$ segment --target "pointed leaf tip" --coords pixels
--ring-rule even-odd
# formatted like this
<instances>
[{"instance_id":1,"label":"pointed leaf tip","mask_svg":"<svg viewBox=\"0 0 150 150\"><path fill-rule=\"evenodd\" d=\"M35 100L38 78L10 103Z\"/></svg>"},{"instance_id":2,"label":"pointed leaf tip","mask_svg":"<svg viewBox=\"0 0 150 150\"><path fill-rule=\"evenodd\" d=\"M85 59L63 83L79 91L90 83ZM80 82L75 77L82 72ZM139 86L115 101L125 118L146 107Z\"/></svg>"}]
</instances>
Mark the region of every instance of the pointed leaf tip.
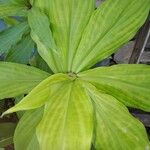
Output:
<instances>
[{"instance_id":1,"label":"pointed leaf tip","mask_svg":"<svg viewBox=\"0 0 150 150\"><path fill-rule=\"evenodd\" d=\"M44 105L56 91L60 89L63 84L65 84L65 82L69 82L71 81L69 77L65 74L59 73L61 74L56 74L51 76L47 78L38 85L26 96L17 104L13 107L9 109L5 112L4 111L4 115L18 111L27 110L38 108Z\"/></svg>"},{"instance_id":2,"label":"pointed leaf tip","mask_svg":"<svg viewBox=\"0 0 150 150\"><path fill-rule=\"evenodd\" d=\"M110 150L110 144L111 146L111 150L128 150L132 149L136 150L139 149L141 150L150 149L149 141L145 128L141 122L130 114L127 108L123 104L113 97L98 90L93 86L90 83L90 86L86 85L87 90L93 102L93 106L95 111L95 122L94 139L93 143L95 148L97 149Z\"/></svg>"},{"instance_id":3,"label":"pointed leaf tip","mask_svg":"<svg viewBox=\"0 0 150 150\"><path fill-rule=\"evenodd\" d=\"M98 62L108 57L115 52L124 44L130 40L136 33L143 24L145 21L149 13L149 8L150 4L149 0L105 0L100 6L99 8L95 10L91 17L89 22L83 33L81 41L79 44L77 51L76 49L76 54L73 61L72 70L74 72L79 72L83 70L85 70L91 67L97 63Z\"/></svg>"}]
</instances>

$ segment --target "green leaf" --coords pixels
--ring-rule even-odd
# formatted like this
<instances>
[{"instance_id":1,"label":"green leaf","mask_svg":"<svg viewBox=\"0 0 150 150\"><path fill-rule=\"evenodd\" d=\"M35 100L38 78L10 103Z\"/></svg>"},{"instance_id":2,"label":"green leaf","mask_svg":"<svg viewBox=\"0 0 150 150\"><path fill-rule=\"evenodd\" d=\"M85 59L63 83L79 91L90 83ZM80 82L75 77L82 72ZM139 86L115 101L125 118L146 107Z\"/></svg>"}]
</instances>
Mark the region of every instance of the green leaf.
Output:
<instances>
[{"instance_id":1,"label":"green leaf","mask_svg":"<svg viewBox=\"0 0 150 150\"><path fill-rule=\"evenodd\" d=\"M16 126L16 124L14 123L0 123L0 146L1 148L11 144L13 143L13 136Z\"/></svg>"},{"instance_id":2,"label":"green leaf","mask_svg":"<svg viewBox=\"0 0 150 150\"><path fill-rule=\"evenodd\" d=\"M33 39L36 43L38 48L38 51L41 56L45 61L51 69L53 72L57 73L62 71L58 69L61 68L61 66L57 66L59 55L57 51L57 46L56 48L55 42L52 36L52 33L50 29L50 24L49 20L46 15L38 10L39 9L33 8L28 14L28 18L29 24L31 28L31 35ZM56 60L54 59L55 57L57 58Z\"/></svg>"},{"instance_id":3,"label":"green leaf","mask_svg":"<svg viewBox=\"0 0 150 150\"><path fill-rule=\"evenodd\" d=\"M11 48L11 49L8 54L6 58L6 61L15 62L17 63L28 64L30 59L33 54L34 43L31 38L29 34L25 36L24 36L20 42L18 44Z\"/></svg>"},{"instance_id":4,"label":"green leaf","mask_svg":"<svg viewBox=\"0 0 150 150\"><path fill-rule=\"evenodd\" d=\"M15 97L22 94L26 94L29 92L43 80L48 77L49 77L50 74L47 73L36 68L27 66L25 65L18 64L5 62L0 62L0 99L6 98Z\"/></svg>"},{"instance_id":5,"label":"green leaf","mask_svg":"<svg viewBox=\"0 0 150 150\"><path fill-rule=\"evenodd\" d=\"M0 32L0 54L5 52L9 52L7 51L18 42L20 41L23 35L24 34L29 31L29 27L27 23L28 22L25 22L18 24L15 26L13 26L9 28L4 30L5 31Z\"/></svg>"},{"instance_id":6,"label":"green leaf","mask_svg":"<svg viewBox=\"0 0 150 150\"><path fill-rule=\"evenodd\" d=\"M27 13L27 5L26 7L27 3L27 0L0 0L0 17L13 16L25 16Z\"/></svg>"},{"instance_id":7,"label":"green leaf","mask_svg":"<svg viewBox=\"0 0 150 150\"><path fill-rule=\"evenodd\" d=\"M49 0L31 0L33 1L33 5L38 8L43 12L47 14L48 13L50 9L51 1Z\"/></svg>"},{"instance_id":8,"label":"green leaf","mask_svg":"<svg viewBox=\"0 0 150 150\"><path fill-rule=\"evenodd\" d=\"M19 103L25 96L23 94L18 96L15 98L15 104ZM25 112L24 111L21 111L17 112L17 117L20 121L20 119L23 115ZM4 111L3 110L3 112L4 112Z\"/></svg>"},{"instance_id":9,"label":"green leaf","mask_svg":"<svg viewBox=\"0 0 150 150\"><path fill-rule=\"evenodd\" d=\"M16 18L12 17L3 17L4 22L8 25L6 26L14 26L20 23Z\"/></svg>"},{"instance_id":10,"label":"green leaf","mask_svg":"<svg viewBox=\"0 0 150 150\"><path fill-rule=\"evenodd\" d=\"M43 114L43 108L39 108L41 109L31 110L26 112L23 116L19 122L15 131L14 140L15 150L39 150L39 146L38 141L36 135L36 128L40 121L41 121Z\"/></svg>"},{"instance_id":11,"label":"green leaf","mask_svg":"<svg viewBox=\"0 0 150 150\"><path fill-rule=\"evenodd\" d=\"M40 150L39 147L39 143L37 139L37 138L35 133L31 141L30 140L30 144L28 145L27 149L24 150ZM20 150L19 148L18 150Z\"/></svg>"},{"instance_id":12,"label":"green leaf","mask_svg":"<svg viewBox=\"0 0 150 150\"><path fill-rule=\"evenodd\" d=\"M108 67L101 67L89 70L79 74L78 76L82 79L90 82L95 85L98 89L103 91L113 96L118 100L125 104L126 106L133 107L145 110L146 111L150 111L150 67L147 65L114 65L116 66Z\"/></svg>"},{"instance_id":13,"label":"green leaf","mask_svg":"<svg viewBox=\"0 0 150 150\"><path fill-rule=\"evenodd\" d=\"M135 35L138 30L142 25L146 19L149 12L150 6L150 0L115 0L117 1L111 0L106 0L92 15L88 24L82 36L82 38L73 61L72 72L79 72L82 70L88 69L99 61L103 60L109 56L113 53L117 51L117 49L127 42Z\"/></svg>"},{"instance_id":14,"label":"green leaf","mask_svg":"<svg viewBox=\"0 0 150 150\"><path fill-rule=\"evenodd\" d=\"M53 74L53 73L47 64L38 53L36 50L35 53L33 57L31 58L29 63L30 65L38 68L45 71L51 73L49 74Z\"/></svg>"},{"instance_id":15,"label":"green leaf","mask_svg":"<svg viewBox=\"0 0 150 150\"><path fill-rule=\"evenodd\" d=\"M109 95L103 93L90 86L85 85L93 102L94 108L96 114L95 119L95 132L94 145L97 150L101 150L99 149L106 150L146 150L150 149L150 144L147 136L146 131L142 123L136 119L129 113L127 108L113 97Z\"/></svg>"},{"instance_id":16,"label":"green leaf","mask_svg":"<svg viewBox=\"0 0 150 150\"><path fill-rule=\"evenodd\" d=\"M54 38L58 47L61 52L61 56L60 65L62 64L63 72L70 72L71 70L72 62L74 55L75 57L76 50L80 42L84 28L85 28L89 20L91 15L95 8L95 0L69 0L51 0L49 4L45 6L45 4L47 4L44 0L39 0L42 8L42 6L44 6L48 15L50 19L52 31Z\"/></svg>"},{"instance_id":17,"label":"green leaf","mask_svg":"<svg viewBox=\"0 0 150 150\"><path fill-rule=\"evenodd\" d=\"M80 84L76 81L75 81L68 84L64 84L64 85L61 90L56 93L55 94L47 103L45 107L44 114L43 118L38 127L36 132L40 145L40 149L44 150L49 149L58 150L62 149L69 150L90 150L93 131L93 111L91 103L88 96Z\"/></svg>"},{"instance_id":18,"label":"green leaf","mask_svg":"<svg viewBox=\"0 0 150 150\"><path fill-rule=\"evenodd\" d=\"M26 110L33 109L43 106L50 98L57 90L61 89L62 84L67 81L70 81L69 77L67 75L63 74L56 74L49 77L43 81L37 86L25 97L16 105L5 112L2 114L5 115L14 112L22 110Z\"/></svg>"}]
</instances>

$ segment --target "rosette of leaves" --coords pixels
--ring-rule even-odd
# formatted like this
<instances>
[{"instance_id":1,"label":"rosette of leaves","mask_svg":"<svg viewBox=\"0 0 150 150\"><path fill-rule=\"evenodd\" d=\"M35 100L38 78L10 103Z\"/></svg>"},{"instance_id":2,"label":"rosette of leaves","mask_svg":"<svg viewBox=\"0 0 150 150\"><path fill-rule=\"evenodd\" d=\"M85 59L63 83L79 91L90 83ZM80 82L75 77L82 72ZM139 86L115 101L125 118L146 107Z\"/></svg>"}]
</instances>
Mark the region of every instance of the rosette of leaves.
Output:
<instances>
[{"instance_id":1,"label":"rosette of leaves","mask_svg":"<svg viewBox=\"0 0 150 150\"><path fill-rule=\"evenodd\" d=\"M5 98L14 97L21 94L29 94L16 105L5 112L4 115L18 111L25 111L25 113L19 122L14 135L15 150L58 150L62 149L67 150L89 150L92 148L98 150L143 150L150 149L150 144L143 124L133 117L128 111L127 106L141 109L146 111L150 111L150 67L146 65L116 65L109 67L102 67L90 69L95 63L106 58L116 51L120 47L132 38L143 24L149 12L150 4L150 0L128 0L124 1L118 0L106 0L99 8L95 10L95 0L38 0L34 2L33 7L28 13L28 20L31 30L31 37L36 42L40 56L44 59L53 72L52 75L36 68L15 63L3 62L0 63L0 98Z\"/></svg>"}]
</instances>

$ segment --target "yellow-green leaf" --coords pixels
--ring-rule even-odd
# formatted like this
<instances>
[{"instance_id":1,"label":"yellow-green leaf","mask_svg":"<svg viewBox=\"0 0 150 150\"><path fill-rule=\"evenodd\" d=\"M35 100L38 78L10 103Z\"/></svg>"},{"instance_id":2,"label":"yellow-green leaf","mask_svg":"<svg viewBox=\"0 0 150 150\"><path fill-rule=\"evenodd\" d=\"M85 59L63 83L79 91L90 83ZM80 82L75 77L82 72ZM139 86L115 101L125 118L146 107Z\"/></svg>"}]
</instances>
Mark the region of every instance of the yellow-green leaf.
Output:
<instances>
[{"instance_id":1,"label":"yellow-green leaf","mask_svg":"<svg viewBox=\"0 0 150 150\"><path fill-rule=\"evenodd\" d=\"M48 6L47 15L48 13L51 24L52 32L55 40L58 47L61 52L61 58L60 62L62 63L63 70L64 72L68 71L68 73L71 69L73 57L75 56L76 50L80 42L82 35L83 32L89 20L91 15L95 8L95 0L51 0Z\"/></svg>"},{"instance_id":2,"label":"yellow-green leaf","mask_svg":"<svg viewBox=\"0 0 150 150\"><path fill-rule=\"evenodd\" d=\"M57 64L59 61L59 57L60 57L58 52L57 47L55 44L55 42L52 36L52 33L50 28L50 24L49 20L46 15L38 10L39 9L33 8L28 14L28 18L29 24L31 28L31 36L36 43L37 45L38 51L41 56L46 62L48 64L52 71L56 73L62 71L60 70L61 66L61 62L59 66ZM56 58L58 59L55 59Z\"/></svg>"},{"instance_id":3,"label":"yellow-green leaf","mask_svg":"<svg viewBox=\"0 0 150 150\"><path fill-rule=\"evenodd\" d=\"M36 132L40 145L40 149L43 150L53 149L54 150L58 150L62 149L67 150L90 150L91 146L92 137L93 131L93 111L91 103L88 96L81 85L76 81L68 83L64 85L61 90L56 93L50 98L45 107L45 111L43 118L38 127Z\"/></svg>"},{"instance_id":4,"label":"yellow-green leaf","mask_svg":"<svg viewBox=\"0 0 150 150\"><path fill-rule=\"evenodd\" d=\"M56 74L47 78L38 85L25 97L17 104L13 107L9 109L5 112L4 111L3 115L18 111L23 110L28 110L37 108L43 106L49 99L57 90L61 89L61 86L65 83L63 82L68 81L70 80L68 76L64 74Z\"/></svg>"},{"instance_id":5,"label":"yellow-green leaf","mask_svg":"<svg viewBox=\"0 0 150 150\"><path fill-rule=\"evenodd\" d=\"M90 82L95 85L98 89L103 91L113 96L118 100L125 104L126 106L133 107L141 109L148 111L150 111L150 66L146 65L114 65L116 66L106 67L101 67L89 70L79 74L78 76L84 80Z\"/></svg>"},{"instance_id":6,"label":"yellow-green leaf","mask_svg":"<svg viewBox=\"0 0 150 150\"><path fill-rule=\"evenodd\" d=\"M22 94L26 94L29 92L43 80L49 76L50 76L50 74L33 67L28 66L14 63L2 62L0 62L0 99L7 98L15 97Z\"/></svg>"},{"instance_id":7,"label":"yellow-green leaf","mask_svg":"<svg viewBox=\"0 0 150 150\"><path fill-rule=\"evenodd\" d=\"M79 72L82 70L88 69L99 61L104 60L102 59L106 58L116 51L120 47L131 39L142 25L146 19L148 15L150 7L150 0L106 0L100 6L93 14L91 17L89 22L82 36L82 38L73 61L72 72Z\"/></svg>"},{"instance_id":8,"label":"yellow-green leaf","mask_svg":"<svg viewBox=\"0 0 150 150\"><path fill-rule=\"evenodd\" d=\"M36 128L37 126L40 122L42 118L43 114L43 108L39 108L41 109L31 110L25 113L19 122L15 131L14 138L14 142L15 150L41 150L39 149L39 145L36 135Z\"/></svg>"},{"instance_id":9,"label":"yellow-green leaf","mask_svg":"<svg viewBox=\"0 0 150 150\"><path fill-rule=\"evenodd\" d=\"M146 150L150 149L150 143L145 129L142 123L136 119L129 113L127 108L121 103L113 97L109 95L103 93L90 86L88 88L86 84L87 91L88 91L92 101L93 101L93 104L95 112L95 134L93 142L94 146L97 150Z\"/></svg>"}]
</instances>

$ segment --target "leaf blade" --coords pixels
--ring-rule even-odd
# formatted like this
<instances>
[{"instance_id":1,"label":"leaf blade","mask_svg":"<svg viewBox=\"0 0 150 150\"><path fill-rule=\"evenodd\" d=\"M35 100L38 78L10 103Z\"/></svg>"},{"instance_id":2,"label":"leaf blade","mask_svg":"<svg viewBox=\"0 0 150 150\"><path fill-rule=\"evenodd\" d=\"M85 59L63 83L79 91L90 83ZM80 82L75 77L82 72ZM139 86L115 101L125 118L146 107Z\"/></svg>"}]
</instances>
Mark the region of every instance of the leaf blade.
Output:
<instances>
[{"instance_id":1,"label":"leaf blade","mask_svg":"<svg viewBox=\"0 0 150 150\"><path fill-rule=\"evenodd\" d=\"M124 44L130 40L135 34L142 25L146 19L147 16L150 8L149 4L150 0L132 0L120 1L118 0L114 2L113 0L107 0L94 12L86 28L74 59L73 62L72 72L79 72L81 71L89 68L95 64L99 61L108 57Z\"/></svg>"},{"instance_id":2,"label":"leaf blade","mask_svg":"<svg viewBox=\"0 0 150 150\"><path fill-rule=\"evenodd\" d=\"M30 91L38 84L43 80L49 76L51 74L49 74L45 72L40 70L33 67L31 67L19 64L4 62L0 62L0 83L1 81L0 88L0 99L7 98L15 97L22 94L26 94Z\"/></svg>"},{"instance_id":3,"label":"leaf blade","mask_svg":"<svg viewBox=\"0 0 150 150\"><path fill-rule=\"evenodd\" d=\"M104 93L100 92L95 88L92 85L88 86L86 85L88 91L92 100L93 100L95 109L96 117L95 128L95 138L94 142L93 142L96 149L102 149L109 150L111 145L111 150L121 149L125 150L136 149L149 149L150 147L150 143L148 139L146 131L143 125L140 121L136 119L129 113L127 108L121 103L113 97Z\"/></svg>"},{"instance_id":4,"label":"leaf blade","mask_svg":"<svg viewBox=\"0 0 150 150\"><path fill-rule=\"evenodd\" d=\"M89 70L79 74L79 75L82 79L87 81L90 82L95 85L98 89L103 91L110 95L114 96L117 99L123 103L127 106L142 109L146 111L150 111L150 101L149 97L150 89L150 79L149 81L150 75L150 67L147 65L127 65L123 64L125 65L116 65L109 67L101 67Z\"/></svg>"},{"instance_id":5,"label":"leaf blade","mask_svg":"<svg viewBox=\"0 0 150 150\"><path fill-rule=\"evenodd\" d=\"M16 43L20 41L24 33L28 32L29 31L29 27L27 23L28 22L22 22L24 23L20 23L3 31L0 34L0 54L8 52L10 48L16 44Z\"/></svg>"},{"instance_id":6,"label":"leaf blade","mask_svg":"<svg viewBox=\"0 0 150 150\"><path fill-rule=\"evenodd\" d=\"M41 56L52 70L53 72L58 73L56 72L61 72L61 66L57 65L58 61L55 60L55 57L59 58L59 54L57 50L57 47L54 40L52 36L52 33L50 27L50 23L46 15L38 10L37 8L33 8L28 14L28 18L29 24L31 28L31 35L32 39L36 42L38 49L38 51Z\"/></svg>"},{"instance_id":7,"label":"leaf blade","mask_svg":"<svg viewBox=\"0 0 150 150\"><path fill-rule=\"evenodd\" d=\"M38 108L44 105L49 98L50 97L61 87L63 83L68 81L70 80L67 75L63 74L60 73L60 74L53 75L47 78L38 85L25 97L17 104L13 107L9 109L5 112L4 112L2 116L4 115L18 111L27 110Z\"/></svg>"},{"instance_id":8,"label":"leaf blade","mask_svg":"<svg viewBox=\"0 0 150 150\"><path fill-rule=\"evenodd\" d=\"M61 52L61 61L63 69L64 72L68 71L69 72L71 71L72 61L79 43L81 39L82 35L82 33L89 20L91 15L95 8L95 0L85 0L87 1L81 0L62 0L64 1L58 0L51 0L49 6L46 11L49 16L51 24L52 32L55 40L58 47ZM59 10L60 11L55 11L55 10ZM43 1L40 3L44 3Z\"/></svg>"},{"instance_id":9,"label":"leaf blade","mask_svg":"<svg viewBox=\"0 0 150 150\"><path fill-rule=\"evenodd\" d=\"M21 41L18 44L11 48L9 52L6 57L6 61L8 62L12 62L24 64L28 64L30 59L31 59L31 57L33 54L34 43L31 38L29 34L27 36L23 37Z\"/></svg>"},{"instance_id":10,"label":"leaf blade","mask_svg":"<svg viewBox=\"0 0 150 150\"><path fill-rule=\"evenodd\" d=\"M0 0L0 17L13 16L25 16L27 12L26 3L25 1L9 0Z\"/></svg>"},{"instance_id":11,"label":"leaf blade","mask_svg":"<svg viewBox=\"0 0 150 150\"><path fill-rule=\"evenodd\" d=\"M42 118L43 114L43 108L42 108L35 110L31 110L25 113L19 122L15 131L14 138L15 149L18 150L22 149L23 150L30 150L30 146L33 146L32 149L33 150L39 150L39 146L38 141L36 137L36 126L38 125ZM37 148L33 148L34 146Z\"/></svg>"},{"instance_id":12,"label":"leaf blade","mask_svg":"<svg viewBox=\"0 0 150 150\"><path fill-rule=\"evenodd\" d=\"M62 90L55 94L45 108L45 113L43 118L36 131L40 145L41 150L42 149L50 149L48 148L56 149L68 149L77 150L75 149L82 150L90 150L93 130L92 119L92 107L90 102L88 101L87 96L84 91L82 87L81 88L78 84L71 85L74 83L70 83L62 87ZM68 101L70 98L70 102ZM60 127L60 123L62 124Z\"/></svg>"}]
</instances>

